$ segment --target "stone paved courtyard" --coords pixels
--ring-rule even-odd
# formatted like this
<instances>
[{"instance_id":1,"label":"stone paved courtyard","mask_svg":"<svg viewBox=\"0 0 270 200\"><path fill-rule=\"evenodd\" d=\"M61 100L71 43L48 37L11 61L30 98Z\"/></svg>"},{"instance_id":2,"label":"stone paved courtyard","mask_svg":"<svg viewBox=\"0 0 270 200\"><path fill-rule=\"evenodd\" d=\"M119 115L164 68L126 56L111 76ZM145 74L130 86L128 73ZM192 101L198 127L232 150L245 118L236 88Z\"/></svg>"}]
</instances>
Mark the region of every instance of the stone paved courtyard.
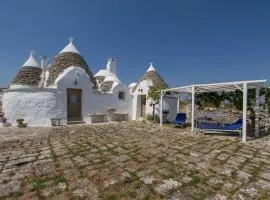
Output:
<instances>
[{"instance_id":1,"label":"stone paved courtyard","mask_svg":"<svg viewBox=\"0 0 270 200\"><path fill-rule=\"evenodd\" d=\"M168 199L172 200L193 199L225 200L230 199L270 199L270 140L269 136L243 143L236 137L192 134L187 130L165 127L161 129L159 126L140 122L124 122L117 124L93 125L82 125L54 128L32 128L18 129L14 128L0 129L0 199L102 199L106 200L129 199Z\"/></svg>"}]
</instances>

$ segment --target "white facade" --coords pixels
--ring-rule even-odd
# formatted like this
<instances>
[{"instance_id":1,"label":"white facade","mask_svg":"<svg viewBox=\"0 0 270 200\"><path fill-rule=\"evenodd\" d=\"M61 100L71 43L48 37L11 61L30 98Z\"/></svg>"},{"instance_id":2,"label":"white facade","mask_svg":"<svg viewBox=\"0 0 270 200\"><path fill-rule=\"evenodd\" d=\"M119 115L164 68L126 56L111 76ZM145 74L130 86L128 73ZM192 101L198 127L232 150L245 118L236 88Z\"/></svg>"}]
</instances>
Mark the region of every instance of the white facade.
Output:
<instances>
[{"instance_id":1,"label":"white facade","mask_svg":"<svg viewBox=\"0 0 270 200\"><path fill-rule=\"evenodd\" d=\"M6 90L3 96L3 111L8 123L14 126L18 125L16 119L22 119L30 126L51 126L51 119L61 119L62 124L66 124L68 120L68 89L79 89L81 92L81 117L82 121L89 122L89 115L107 114L108 110L115 110L115 113L122 114L128 114L128 118L134 120L140 118L141 105L139 101L142 95L147 95L149 89L153 84L151 80L145 80L138 83L137 89L132 93L132 89L137 84L133 83L128 87L120 81L117 76L116 63L115 59L109 58L106 68L97 72L94 77L102 77L102 82L97 82L97 89L93 89L93 84L89 76L83 68L76 66L68 66L59 74L52 85L48 86L46 85L49 75L49 71L46 67L42 67L41 79L40 83L36 86L16 84L11 84L10 88ZM164 98L163 109L169 110L169 120L173 120L176 114L177 99L173 97ZM29 58L22 67L40 67L39 63L34 58L32 53ZM71 41L60 53L71 52L78 54L80 53ZM145 114L152 114L152 108L150 99L146 99ZM110 87L104 92L100 87L104 83L110 83ZM159 114L160 107L156 104L155 113ZM153 70L151 67L149 70Z\"/></svg>"},{"instance_id":2,"label":"white facade","mask_svg":"<svg viewBox=\"0 0 270 200\"><path fill-rule=\"evenodd\" d=\"M152 101L148 97L148 92L151 86L154 86L153 81L149 79L147 80L143 80L137 84L136 90L132 92L133 97L132 108L133 106L132 115L132 119L135 120L142 118L143 118L148 115L152 115L153 111ZM168 111L168 113L167 120L172 121L174 120L177 113L177 101L178 101L177 97L173 96L167 96L163 98L163 111ZM142 105L141 100L142 96L146 96L145 112L141 110L144 109L144 105L142 109ZM158 115L159 115L160 111L160 104L159 102L156 106L155 104L155 109L154 113ZM150 66L147 72L151 71L155 71L155 68L154 68L151 63ZM135 86L134 84L130 84L131 91ZM144 116L141 116L143 112Z\"/></svg>"},{"instance_id":3,"label":"white facade","mask_svg":"<svg viewBox=\"0 0 270 200\"><path fill-rule=\"evenodd\" d=\"M10 89L5 92L3 99L3 110L8 122L13 125L16 125L16 120L22 118L30 126L47 126L51 125L51 119L56 118L60 118L64 124L67 122L67 89L82 89L82 119L86 121L89 114L106 114L108 109L116 109L116 113L126 113L130 115L132 109L130 103L132 98L127 88L121 84L115 86L112 93L98 93L92 89L92 84L84 70L78 67L73 66L68 68L56 79L54 87L48 88L30 88ZM127 94L125 100L118 100L118 91L123 91ZM79 80L78 85L74 86L73 80Z\"/></svg>"},{"instance_id":4,"label":"white facade","mask_svg":"<svg viewBox=\"0 0 270 200\"><path fill-rule=\"evenodd\" d=\"M35 88L29 89L9 90L5 92L3 99L3 110L8 123L12 125L16 125L16 120L23 118L26 123L30 126L49 126L51 123L50 119L53 118L63 117L64 109L62 105L62 102L58 100L58 95L59 96L58 92L54 89L40 89Z\"/></svg>"}]
</instances>

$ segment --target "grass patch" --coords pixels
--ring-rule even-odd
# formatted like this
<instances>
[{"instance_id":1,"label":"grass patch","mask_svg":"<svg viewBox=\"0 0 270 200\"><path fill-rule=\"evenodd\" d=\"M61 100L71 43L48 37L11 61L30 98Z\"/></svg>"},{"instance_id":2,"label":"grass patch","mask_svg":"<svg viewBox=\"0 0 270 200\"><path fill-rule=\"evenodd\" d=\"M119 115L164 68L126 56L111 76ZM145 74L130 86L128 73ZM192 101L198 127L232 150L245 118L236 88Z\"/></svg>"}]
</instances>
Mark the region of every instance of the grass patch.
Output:
<instances>
[{"instance_id":1,"label":"grass patch","mask_svg":"<svg viewBox=\"0 0 270 200\"><path fill-rule=\"evenodd\" d=\"M167 162L167 159L163 157L158 157L159 162Z\"/></svg>"},{"instance_id":2,"label":"grass patch","mask_svg":"<svg viewBox=\"0 0 270 200\"><path fill-rule=\"evenodd\" d=\"M194 175L193 177L192 175L192 179L189 184L192 185L197 185L200 181L201 183L201 178L198 176Z\"/></svg>"},{"instance_id":3,"label":"grass patch","mask_svg":"<svg viewBox=\"0 0 270 200\"><path fill-rule=\"evenodd\" d=\"M103 197L103 200L118 200L117 196L114 194L110 194L112 195L107 195Z\"/></svg>"},{"instance_id":4,"label":"grass patch","mask_svg":"<svg viewBox=\"0 0 270 200\"><path fill-rule=\"evenodd\" d=\"M128 191L128 196L132 198L136 198L137 194L135 191L130 191L129 193Z\"/></svg>"},{"instance_id":5,"label":"grass patch","mask_svg":"<svg viewBox=\"0 0 270 200\"><path fill-rule=\"evenodd\" d=\"M31 184L29 187L29 190L32 191L38 191L44 188L45 188L45 184L44 180L40 179L35 179Z\"/></svg>"},{"instance_id":6,"label":"grass patch","mask_svg":"<svg viewBox=\"0 0 270 200\"><path fill-rule=\"evenodd\" d=\"M188 176L192 178L192 179L189 183L189 185L197 185L199 183L205 183L207 179L206 177L202 177L200 176L198 171L194 169L190 169L192 170L189 170Z\"/></svg>"},{"instance_id":7,"label":"grass patch","mask_svg":"<svg viewBox=\"0 0 270 200\"><path fill-rule=\"evenodd\" d=\"M150 195L148 195L144 197L143 200L150 200Z\"/></svg>"},{"instance_id":8,"label":"grass patch","mask_svg":"<svg viewBox=\"0 0 270 200\"><path fill-rule=\"evenodd\" d=\"M128 183L132 182L133 181L140 180L140 177L138 177L136 172L128 172L130 176L131 177L127 177L128 181L129 179Z\"/></svg>"},{"instance_id":9,"label":"grass patch","mask_svg":"<svg viewBox=\"0 0 270 200\"><path fill-rule=\"evenodd\" d=\"M54 184L56 184L57 186L57 184L62 182L66 182L66 178L65 177L61 175L58 175L53 178Z\"/></svg>"},{"instance_id":10,"label":"grass patch","mask_svg":"<svg viewBox=\"0 0 270 200\"><path fill-rule=\"evenodd\" d=\"M1 182L4 184L8 184L6 183L10 182L10 179L5 179Z\"/></svg>"},{"instance_id":11,"label":"grass patch","mask_svg":"<svg viewBox=\"0 0 270 200\"><path fill-rule=\"evenodd\" d=\"M235 170L231 172L233 173L231 175L234 180L237 176L237 172Z\"/></svg>"}]
</instances>

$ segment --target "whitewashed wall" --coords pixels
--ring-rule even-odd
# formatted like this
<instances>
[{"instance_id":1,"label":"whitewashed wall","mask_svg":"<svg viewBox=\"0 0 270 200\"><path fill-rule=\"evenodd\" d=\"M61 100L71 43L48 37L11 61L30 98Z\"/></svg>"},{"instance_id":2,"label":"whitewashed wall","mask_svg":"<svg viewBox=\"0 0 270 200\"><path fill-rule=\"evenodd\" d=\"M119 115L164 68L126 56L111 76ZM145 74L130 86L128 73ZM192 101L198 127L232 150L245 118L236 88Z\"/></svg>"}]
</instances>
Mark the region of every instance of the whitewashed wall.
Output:
<instances>
[{"instance_id":1,"label":"whitewashed wall","mask_svg":"<svg viewBox=\"0 0 270 200\"><path fill-rule=\"evenodd\" d=\"M62 118L64 109L61 102L57 100L58 96L57 91L53 89L40 89L37 88L33 89L8 90L4 93L3 100L3 110L7 119L7 122L15 126L17 124L16 120L21 118L25 119L24 122L28 123L29 126L50 126L51 122L50 118Z\"/></svg>"},{"instance_id":2,"label":"whitewashed wall","mask_svg":"<svg viewBox=\"0 0 270 200\"><path fill-rule=\"evenodd\" d=\"M55 81L55 86L48 88L35 88L19 86L14 86L3 95L3 110L7 119L7 121L13 125L17 125L16 119L24 118L28 126L51 126L51 118L61 118L64 123L67 121L67 88L80 89L82 90L82 118L87 121L88 114L93 113L101 113L106 114L108 109L115 108L117 113L127 113L131 115L132 111L132 98L127 87L122 83L116 86L111 94L102 94L98 93L92 89L93 84L89 81L89 77L84 70L78 67L73 66L64 70ZM118 91L125 91L125 100L118 100ZM75 87L74 82L75 78L78 83Z\"/></svg>"},{"instance_id":3,"label":"whitewashed wall","mask_svg":"<svg viewBox=\"0 0 270 200\"><path fill-rule=\"evenodd\" d=\"M119 83L113 90L113 94L115 101L115 102L117 106L116 108L118 113L128 113L129 115L129 119L131 119L132 111L132 96L129 91L128 87L122 83ZM120 91L125 92L125 99L123 100L119 99L118 96Z\"/></svg>"},{"instance_id":4,"label":"whitewashed wall","mask_svg":"<svg viewBox=\"0 0 270 200\"><path fill-rule=\"evenodd\" d=\"M153 85L152 80L144 80L140 82L133 94L133 106L132 119L135 120L139 118L140 116L140 95L147 95L150 87ZM163 98L163 109L165 109L169 110L168 119L169 121L173 121L175 118L177 111L177 98L175 97L171 97L167 96ZM148 99L146 101L146 115L148 114L152 114L153 108L151 105L151 101L152 100ZM155 114L158 114L159 116L160 107L158 103L155 107Z\"/></svg>"},{"instance_id":5,"label":"whitewashed wall","mask_svg":"<svg viewBox=\"0 0 270 200\"><path fill-rule=\"evenodd\" d=\"M82 91L82 97L81 101L82 109L82 118L84 119L88 115L90 110L94 110L95 109L95 105L93 103L95 98L94 97L94 93L93 95L92 88L93 84L90 82L89 77L82 68L73 66L64 70L64 72L58 76L58 77L55 81L55 87L56 87L59 94L59 98L63 105L61 105L65 108L63 114L67 119L67 90L68 88L75 89L81 89ZM77 80L78 85L74 85L75 80Z\"/></svg>"},{"instance_id":6,"label":"whitewashed wall","mask_svg":"<svg viewBox=\"0 0 270 200\"><path fill-rule=\"evenodd\" d=\"M84 70L78 67L69 67L57 78L56 83L57 90L62 93L60 96L62 100L60 101L64 102L64 107L67 108L67 88L82 89L82 115L83 119L88 118L88 114L92 114L96 113L101 114L106 114L108 109L116 109L116 112L121 113L131 113L131 106L130 108L131 100L131 96L128 91L128 88L124 84L120 83L114 88L112 93L106 93L104 94L98 93L92 89L93 84L89 81L89 77ZM125 100L118 100L118 91L125 91ZM75 78L78 82L78 85L76 86L73 85Z\"/></svg>"}]
</instances>

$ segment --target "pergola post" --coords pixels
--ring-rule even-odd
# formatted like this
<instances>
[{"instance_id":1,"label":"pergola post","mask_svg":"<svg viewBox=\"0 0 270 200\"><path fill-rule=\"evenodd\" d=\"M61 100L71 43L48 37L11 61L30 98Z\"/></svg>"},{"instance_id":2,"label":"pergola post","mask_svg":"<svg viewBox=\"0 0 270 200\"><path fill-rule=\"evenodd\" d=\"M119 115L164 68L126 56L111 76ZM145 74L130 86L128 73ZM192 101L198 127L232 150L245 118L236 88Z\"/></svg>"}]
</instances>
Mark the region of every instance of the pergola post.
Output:
<instances>
[{"instance_id":1,"label":"pergola post","mask_svg":"<svg viewBox=\"0 0 270 200\"><path fill-rule=\"evenodd\" d=\"M259 106L259 98L260 88L256 88L256 92L255 99L256 97L255 102L255 136L258 137L259 135L259 109L260 111Z\"/></svg>"},{"instance_id":2,"label":"pergola post","mask_svg":"<svg viewBox=\"0 0 270 200\"><path fill-rule=\"evenodd\" d=\"M176 96L178 96L177 103L177 113L181 112L180 111L180 93Z\"/></svg>"},{"instance_id":3,"label":"pergola post","mask_svg":"<svg viewBox=\"0 0 270 200\"><path fill-rule=\"evenodd\" d=\"M266 88L265 101L265 112L264 110L265 114L264 114L266 118L265 121L265 131L267 134L268 130L269 122L269 117L268 102L269 104L268 99L268 94L269 96L268 92L268 88Z\"/></svg>"},{"instance_id":4,"label":"pergola post","mask_svg":"<svg viewBox=\"0 0 270 200\"><path fill-rule=\"evenodd\" d=\"M159 108L160 112L159 115L160 113L160 126L164 125L163 124L163 93L161 90L160 99L160 110Z\"/></svg>"},{"instance_id":5,"label":"pergola post","mask_svg":"<svg viewBox=\"0 0 270 200\"><path fill-rule=\"evenodd\" d=\"M247 125L247 82L244 82L243 85L243 121L242 136L242 142L246 142Z\"/></svg>"},{"instance_id":6,"label":"pergola post","mask_svg":"<svg viewBox=\"0 0 270 200\"><path fill-rule=\"evenodd\" d=\"M195 120L195 87L196 86L192 85L192 101L191 116L191 131L194 132Z\"/></svg>"}]
</instances>

